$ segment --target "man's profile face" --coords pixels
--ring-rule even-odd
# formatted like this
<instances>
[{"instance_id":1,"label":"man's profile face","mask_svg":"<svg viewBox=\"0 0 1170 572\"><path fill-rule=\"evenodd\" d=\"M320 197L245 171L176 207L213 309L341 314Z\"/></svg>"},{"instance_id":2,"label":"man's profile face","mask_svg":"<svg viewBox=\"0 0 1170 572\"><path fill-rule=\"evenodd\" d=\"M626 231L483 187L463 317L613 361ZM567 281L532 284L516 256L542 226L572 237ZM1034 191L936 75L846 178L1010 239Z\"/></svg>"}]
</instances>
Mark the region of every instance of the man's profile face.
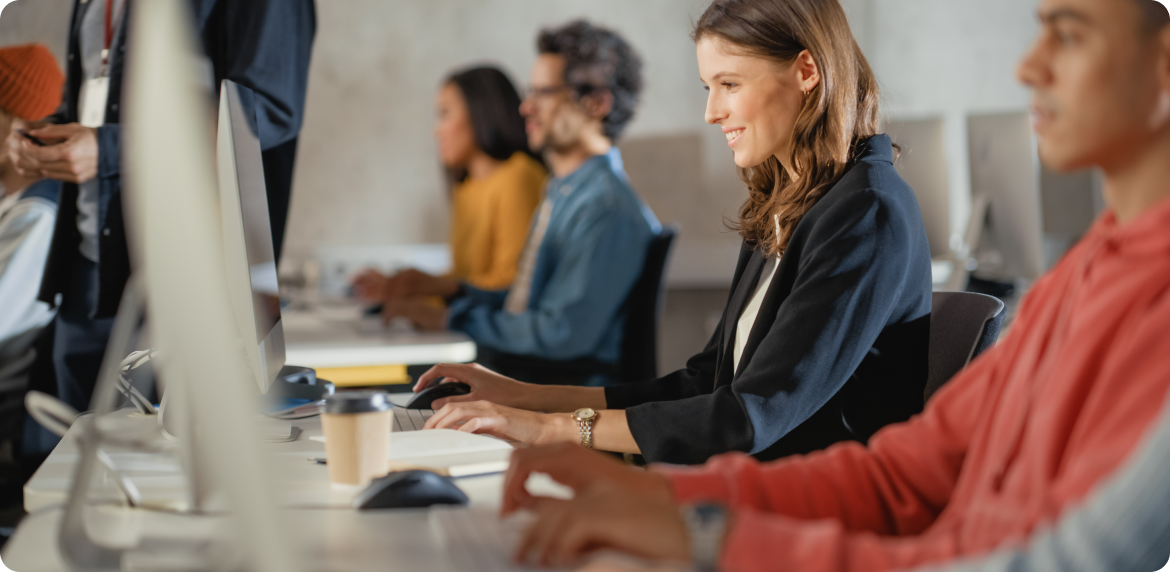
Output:
<instances>
[{"instance_id":1,"label":"man's profile face","mask_svg":"<svg viewBox=\"0 0 1170 572\"><path fill-rule=\"evenodd\" d=\"M565 60L563 56L552 54L541 54L533 65L528 93L521 105L520 110L525 119L530 148L539 152L569 148L576 144L586 123L590 120L565 81Z\"/></svg>"},{"instance_id":2,"label":"man's profile face","mask_svg":"<svg viewBox=\"0 0 1170 572\"><path fill-rule=\"evenodd\" d=\"M1167 93L1164 54L1158 34L1143 25L1145 14L1135 0L1042 0L1039 9L1041 29L1031 49L1018 66L1018 78L1033 90L1032 106L1041 159L1052 169L1066 171L1095 166L1108 168L1145 147L1170 124L1170 97Z\"/></svg>"}]
</instances>

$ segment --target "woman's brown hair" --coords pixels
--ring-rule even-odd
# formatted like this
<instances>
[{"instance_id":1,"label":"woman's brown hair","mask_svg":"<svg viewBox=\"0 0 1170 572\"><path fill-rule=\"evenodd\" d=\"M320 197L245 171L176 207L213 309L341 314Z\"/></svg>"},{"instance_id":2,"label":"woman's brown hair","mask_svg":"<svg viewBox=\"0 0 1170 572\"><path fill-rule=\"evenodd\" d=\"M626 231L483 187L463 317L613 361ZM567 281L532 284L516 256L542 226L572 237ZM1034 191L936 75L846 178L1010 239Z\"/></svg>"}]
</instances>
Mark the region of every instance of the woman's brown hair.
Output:
<instances>
[{"instance_id":1,"label":"woman's brown hair","mask_svg":"<svg viewBox=\"0 0 1170 572\"><path fill-rule=\"evenodd\" d=\"M769 255L782 255L797 224L829 188L843 176L859 142L879 132L879 90L876 79L852 33L844 11L837 0L714 0L696 23L692 36L695 43L705 38L720 38L747 55L763 57L789 65L805 50L809 51L818 68L821 82L807 94L794 127L792 165L796 175L793 179L774 156L759 166L739 170L740 176L749 187L749 197L740 210L740 220L731 226L740 233L747 243Z\"/></svg>"}]
</instances>

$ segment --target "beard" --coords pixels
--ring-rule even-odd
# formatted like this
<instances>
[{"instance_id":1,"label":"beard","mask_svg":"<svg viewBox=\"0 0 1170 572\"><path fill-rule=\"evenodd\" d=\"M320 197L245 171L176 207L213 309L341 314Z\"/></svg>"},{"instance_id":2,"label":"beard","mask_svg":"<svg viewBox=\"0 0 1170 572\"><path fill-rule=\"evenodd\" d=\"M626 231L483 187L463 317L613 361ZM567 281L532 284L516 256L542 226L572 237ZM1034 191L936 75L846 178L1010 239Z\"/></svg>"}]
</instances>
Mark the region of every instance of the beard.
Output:
<instances>
[{"instance_id":1,"label":"beard","mask_svg":"<svg viewBox=\"0 0 1170 572\"><path fill-rule=\"evenodd\" d=\"M549 152L562 152L570 150L579 144L581 139L581 134L589 120L583 111L565 104L555 115L551 121L538 151L543 154Z\"/></svg>"}]
</instances>

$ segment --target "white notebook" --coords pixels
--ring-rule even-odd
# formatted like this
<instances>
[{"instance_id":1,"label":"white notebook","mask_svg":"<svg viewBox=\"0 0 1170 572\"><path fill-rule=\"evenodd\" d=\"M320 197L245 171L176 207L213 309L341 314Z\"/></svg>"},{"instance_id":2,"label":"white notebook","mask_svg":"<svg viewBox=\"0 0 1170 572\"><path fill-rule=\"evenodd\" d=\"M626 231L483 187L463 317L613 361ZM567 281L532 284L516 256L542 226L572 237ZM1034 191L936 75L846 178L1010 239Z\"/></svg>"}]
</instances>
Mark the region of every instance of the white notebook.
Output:
<instances>
[{"instance_id":1,"label":"white notebook","mask_svg":"<svg viewBox=\"0 0 1170 572\"><path fill-rule=\"evenodd\" d=\"M393 433L390 441L389 454L390 459L398 461L414 460L430 457L467 455L476 453L501 452L505 459L513 448L508 442L489 436L472 434L449 429L436 429L431 430L400 432ZM313 436L312 440L325 442L325 436Z\"/></svg>"}]
</instances>

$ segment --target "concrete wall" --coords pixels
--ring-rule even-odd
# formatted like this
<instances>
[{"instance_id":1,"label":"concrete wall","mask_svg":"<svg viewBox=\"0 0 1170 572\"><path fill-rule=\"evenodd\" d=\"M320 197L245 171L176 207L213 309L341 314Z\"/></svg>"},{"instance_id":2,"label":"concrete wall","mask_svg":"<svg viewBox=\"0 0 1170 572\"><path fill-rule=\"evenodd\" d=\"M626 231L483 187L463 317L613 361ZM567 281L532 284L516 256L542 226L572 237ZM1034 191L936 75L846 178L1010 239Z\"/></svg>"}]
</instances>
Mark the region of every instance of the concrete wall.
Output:
<instances>
[{"instance_id":1,"label":"concrete wall","mask_svg":"<svg viewBox=\"0 0 1170 572\"><path fill-rule=\"evenodd\" d=\"M69 19L73 3L73 0L17 0L5 6L0 14L0 46L36 42L45 44L53 53L59 64L63 66L65 56Z\"/></svg>"},{"instance_id":2,"label":"concrete wall","mask_svg":"<svg viewBox=\"0 0 1170 572\"><path fill-rule=\"evenodd\" d=\"M688 30L707 0L492 0L477 2L454 0L387 2L380 0L334 0L319 3L319 30L310 82L309 101L295 180L286 258L308 258L316 246L445 241L447 233L447 204L432 134L434 93L442 79L452 71L472 63L492 62L504 68L519 86L525 85L534 54L537 30L583 16L624 33L646 61L644 102L627 133L628 142L649 136L683 135L700 148L694 151L718 164L682 164L701 184L679 191L706 217L677 216L689 219L687 233L720 236L722 215L732 213L741 198L721 134L702 120L705 93L700 85Z\"/></svg>"}]
</instances>

